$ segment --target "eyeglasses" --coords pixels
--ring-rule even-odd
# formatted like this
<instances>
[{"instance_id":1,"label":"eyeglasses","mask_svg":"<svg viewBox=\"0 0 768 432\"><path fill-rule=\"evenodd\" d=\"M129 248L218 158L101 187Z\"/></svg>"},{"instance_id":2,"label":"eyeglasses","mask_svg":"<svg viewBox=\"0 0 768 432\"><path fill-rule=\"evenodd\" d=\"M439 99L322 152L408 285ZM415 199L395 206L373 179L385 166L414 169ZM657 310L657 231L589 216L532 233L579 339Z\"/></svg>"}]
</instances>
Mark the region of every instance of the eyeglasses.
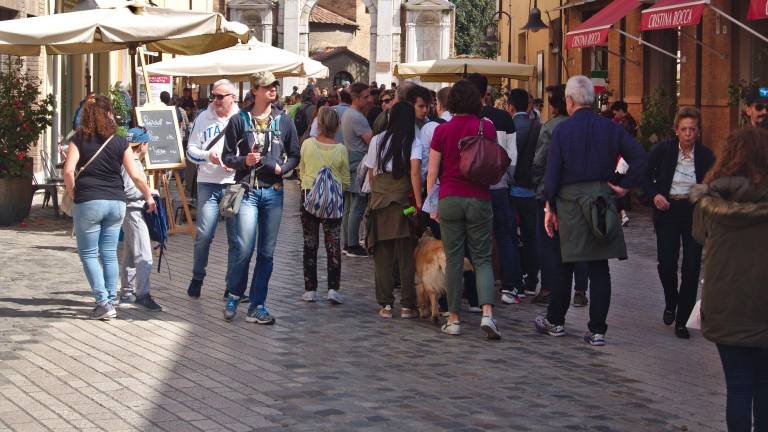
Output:
<instances>
[{"instance_id":1,"label":"eyeglasses","mask_svg":"<svg viewBox=\"0 0 768 432\"><path fill-rule=\"evenodd\" d=\"M393 99L391 98L383 98L385 99L381 99L381 104L387 104L393 101Z\"/></svg>"},{"instance_id":2,"label":"eyeglasses","mask_svg":"<svg viewBox=\"0 0 768 432\"><path fill-rule=\"evenodd\" d=\"M218 94L212 93L210 96L210 100L218 100L220 101L224 99L225 97L230 96L234 96L234 95L230 93L226 94Z\"/></svg>"}]
</instances>

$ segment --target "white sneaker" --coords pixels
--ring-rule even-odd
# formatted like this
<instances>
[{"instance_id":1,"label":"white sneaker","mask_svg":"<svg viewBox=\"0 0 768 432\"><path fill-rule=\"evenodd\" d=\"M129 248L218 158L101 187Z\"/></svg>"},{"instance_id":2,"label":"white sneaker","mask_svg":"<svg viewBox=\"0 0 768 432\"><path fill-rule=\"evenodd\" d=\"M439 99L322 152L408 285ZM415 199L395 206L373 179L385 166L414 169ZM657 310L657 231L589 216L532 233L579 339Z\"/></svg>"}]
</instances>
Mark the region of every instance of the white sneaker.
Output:
<instances>
[{"instance_id":1,"label":"white sneaker","mask_svg":"<svg viewBox=\"0 0 768 432\"><path fill-rule=\"evenodd\" d=\"M509 292L503 292L501 297L501 301L506 304L518 304L520 303L520 299L515 295Z\"/></svg>"},{"instance_id":2,"label":"white sneaker","mask_svg":"<svg viewBox=\"0 0 768 432\"><path fill-rule=\"evenodd\" d=\"M531 290L532 289L525 289L524 292L525 295L528 296L535 296L537 293L535 289Z\"/></svg>"},{"instance_id":3,"label":"white sneaker","mask_svg":"<svg viewBox=\"0 0 768 432\"><path fill-rule=\"evenodd\" d=\"M302 298L303 301L310 302L315 302L317 298L316 293L316 291L305 291L301 298Z\"/></svg>"},{"instance_id":4,"label":"white sneaker","mask_svg":"<svg viewBox=\"0 0 768 432\"><path fill-rule=\"evenodd\" d=\"M624 227L628 226L629 222L630 222L630 218L626 215L625 214L622 218L622 227Z\"/></svg>"},{"instance_id":5,"label":"white sneaker","mask_svg":"<svg viewBox=\"0 0 768 432\"><path fill-rule=\"evenodd\" d=\"M481 322L481 328L486 334L488 339L492 339L494 340L501 339L501 334L498 328L494 319L490 316L483 316Z\"/></svg>"},{"instance_id":6,"label":"white sneaker","mask_svg":"<svg viewBox=\"0 0 768 432\"><path fill-rule=\"evenodd\" d=\"M458 321L452 321L454 322L449 322L445 323L442 327L442 332L451 335L460 335L460 322Z\"/></svg>"},{"instance_id":7,"label":"white sneaker","mask_svg":"<svg viewBox=\"0 0 768 432\"><path fill-rule=\"evenodd\" d=\"M468 309L469 312L472 313L481 313L483 309L477 306L470 306Z\"/></svg>"},{"instance_id":8,"label":"white sneaker","mask_svg":"<svg viewBox=\"0 0 768 432\"><path fill-rule=\"evenodd\" d=\"M329 289L328 292L327 297L327 301L332 304L337 305L343 304L344 303L343 298L340 293L336 290L332 289Z\"/></svg>"}]
</instances>

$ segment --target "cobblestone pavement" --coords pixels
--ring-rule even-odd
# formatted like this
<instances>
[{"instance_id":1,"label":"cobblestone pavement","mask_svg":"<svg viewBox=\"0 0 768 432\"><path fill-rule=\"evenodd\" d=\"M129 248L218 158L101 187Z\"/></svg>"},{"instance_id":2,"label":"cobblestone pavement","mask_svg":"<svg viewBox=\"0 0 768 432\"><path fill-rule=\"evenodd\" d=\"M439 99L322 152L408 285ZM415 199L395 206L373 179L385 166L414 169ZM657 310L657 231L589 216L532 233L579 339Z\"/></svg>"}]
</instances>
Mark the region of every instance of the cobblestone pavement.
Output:
<instances>
[{"instance_id":1,"label":"cobblestone pavement","mask_svg":"<svg viewBox=\"0 0 768 432\"><path fill-rule=\"evenodd\" d=\"M35 208L27 223L0 230L0 430L85 430L380 431L724 431L724 383L716 349L695 330L690 341L678 340L661 321L663 297L655 269L655 243L648 215L636 212L627 233L630 260L611 263L613 294L606 348L590 347L581 341L587 317L587 308L571 309L568 316L568 337L553 338L534 333L531 320L545 309L531 304L497 307L502 341L485 341L479 328L479 316L464 313L463 335L450 338L425 321L377 318L373 292L372 259L344 258L342 288L348 302L340 306L302 303L301 234L295 184L289 184L268 303L278 323L265 327L244 322L244 304L233 324L221 320L226 243L222 225L213 248L202 298L188 299L185 289L191 274L191 238L185 234L172 237L168 253L172 277L165 268L153 275L153 293L165 310L158 314L122 307L117 320L96 323L85 319L93 304L71 234L71 220L53 218L51 209ZM322 291L326 275L320 272Z\"/></svg>"}]
</instances>

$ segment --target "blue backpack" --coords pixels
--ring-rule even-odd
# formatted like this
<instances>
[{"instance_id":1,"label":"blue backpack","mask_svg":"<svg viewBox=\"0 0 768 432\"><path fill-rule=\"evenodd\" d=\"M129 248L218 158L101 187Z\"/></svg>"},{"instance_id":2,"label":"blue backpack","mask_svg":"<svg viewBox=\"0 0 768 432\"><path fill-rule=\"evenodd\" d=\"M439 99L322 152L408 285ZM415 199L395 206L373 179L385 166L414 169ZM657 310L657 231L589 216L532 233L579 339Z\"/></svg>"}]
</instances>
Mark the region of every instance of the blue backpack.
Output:
<instances>
[{"instance_id":1,"label":"blue backpack","mask_svg":"<svg viewBox=\"0 0 768 432\"><path fill-rule=\"evenodd\" d=\"M153 195L156 205L156 212L152 213L147 212L146 204L142 211L142 215L149 232L150 239L158 243L155 249L159 249L158 268L159 273L168 237L168 223L167 214L164 203L158 195ZM170 274L170 269L167 262L166 264L169 270L169 276Z\"/></svg>"},{"instance_id":2,"label":"blue backpack","mask_svg":"<svg viewBox=\"0 0 768 432\"><path fill-rule=\"evenodd\" d=\"M324 160L325 164L319 171L314 180L311 188L307 194L303 205L305 210L309 213L321 219L337 219L342 217L344 208L343 195L340 182L334 176L329 164L325 158L316 141L312 140L319 153Z\"/></svg>"}]
</instances>

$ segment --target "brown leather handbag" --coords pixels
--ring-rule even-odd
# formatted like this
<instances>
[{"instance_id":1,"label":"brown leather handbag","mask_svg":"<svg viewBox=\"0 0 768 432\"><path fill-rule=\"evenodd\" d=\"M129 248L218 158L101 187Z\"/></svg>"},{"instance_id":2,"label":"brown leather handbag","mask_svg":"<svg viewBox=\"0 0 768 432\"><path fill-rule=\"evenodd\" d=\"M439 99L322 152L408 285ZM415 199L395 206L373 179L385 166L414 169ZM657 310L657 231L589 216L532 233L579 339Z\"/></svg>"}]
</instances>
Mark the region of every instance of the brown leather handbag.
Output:
<instances>
[{"instance_id":1,"label":"brown leather handbag","mask_svg":"<svg viewBox=\"0 0 768 432\"><path fill-rule=\"evenodd\" d=\"M462 174L469 180L482 184L490 186L499 182L510 165L511 161L507 153L502 146L499 145L495 138L491 139L484 135L484 119L481 119L479 129L477 135L465 137L460 140L458 144L459 150L459 167Z\"/></svg>"}]
</instances>

